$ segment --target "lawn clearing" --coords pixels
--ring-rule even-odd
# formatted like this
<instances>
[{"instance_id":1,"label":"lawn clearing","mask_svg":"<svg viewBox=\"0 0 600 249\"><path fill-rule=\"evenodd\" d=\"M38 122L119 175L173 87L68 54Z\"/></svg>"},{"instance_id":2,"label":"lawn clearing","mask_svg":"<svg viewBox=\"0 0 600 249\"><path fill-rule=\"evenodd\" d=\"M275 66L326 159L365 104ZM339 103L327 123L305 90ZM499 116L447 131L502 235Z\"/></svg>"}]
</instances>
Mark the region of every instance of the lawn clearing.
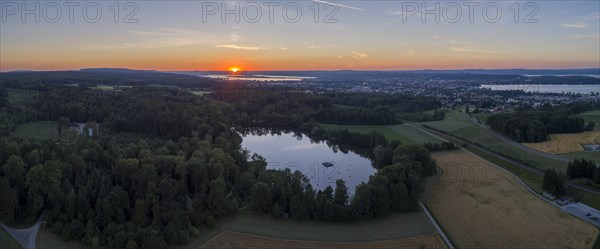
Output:
<instances>
[{"instance_id":1,"label":"lawn clearing","mask_svg":"<svg viewBox=\"0 0 600 249\"><path fill-rule=\"evenodd\" d=\"M595 227L568 214L533 195L514 177L497 167L470 153L460 150L432 154L444 172L427 203L433 214L458 248L466 248L591 248L595 242L599 232Z\"/></svg>"},{"instance_id":2,"label":"lawn clearing","mask_svg":"<svg viewBox=\"0 0 600 249\"><path fill-rule=\"evenodd\" d=\"M593 122L594 122L598 125L600 125L600 110L594 110L592 111L588 111L584 112L574 115L576 117L580 117L584 119L586 123Z\"/></svg>"},{"instance_id":3,"label":"lawn clearing","mask_svg":"<svg viewBox=\"0 0 600 249\"><path fill-rule=\"evenodd\" d=\"M585 144L600 144L600 131L591 131L587 132L578 133L560 134L550 134L551 140L539 143L522 143L525 145L532 148L549 153L558 154L581 151L584 151L584 148L580 145Z\"/></svg>"},{"instance_id":4,"label":"lawn clearing","mask_svg":"<svg viewBox=\"0 0 600 249\"><path fill-rule=\"evenodd\" d=\"M595 162L600 163L600 151L580 151L578 152L574 152L562 154L560 155L565 156L571 159L583 159L595 161Z\"/></svg>"},{"instance_id":5,"label":"lawn clearing","mask_svg":"<svg viewBox=\"0 0 600 249\"><path fill-rule=\"evenodd\" d=\"M325 129L346 129L351 132L362 133L369 133L373 131L377 131L381 133L389 140L397 140L405 144L410 144L414 142L406 137L405 137L394 131L387 126L357 126L345 125L323 124L320 125Z\"/></svg>"},{"instance_id":6,"label":"lawn clearing","mask_svg":"<svg viewBox=\"0 0 600 249\"><path fill-rule=\"evenodd\" d=\"M487 119L494 114L490 113L472 113L471 115L479 120L482 124L486 124Z\"/></svg>"},{"instance_id":7,"label":"lawn clearing","mask_svg":"<svg viewBox=\"0 0 600 249\"><path fill-rule=\"evenodd\" d=\"M46 249L47 248L52 249L57 248L55 249L62 248L77 249L92 248L87 246L86 246L79 242L75 241L71 241L67 242L63 241L60 237L53 233L49 228L42 226L38 232L36 240L36 248Z\"/></svg>"},{"instance_id":8,"label":"lawn clearing","mask_svg":"<svg viewBox=\"0 0 600 249\"><path fill-rule=\"evenodd\" d=\"M346 129L351 132L364 133L368 133L373 131L377 131L383 134L387 139L392 140L397 140L405 144L423 144L428 142L435 143L441 143L441 140L422 131L410 125L404 124L399 125L377 126L359 126L341 125L321 124L322 127L326 129Z\"/></svg>"},{"instance_id":9,"label":"lawn clearing","mask_svg":"<svg viewBox=\"0 0 600 249\"><path fill-rule=\"evenodd\" d=\"M9 233L4 230L5 229L0 228L0 248L5 249L3 248L12 249L18 249L23 248Z\"/></svg>"},{"instance_id":10,"label":"lawn clearing","mask_svg":"<svg viewBox=\"0 0 600 249\"><path fill-rule=\"evenodd\" d=\"M447 114L446 115L444 120L440 121L423 122L422 124L425 124L434 128L442 131L449 132L474 126L474 125L464 113L454 111Z\"/></svg>"},{"instance_id":11,"label":"lawn clearing","mask_svg":"<svg viewBox=\"0 0 600 249\"><path fill-rule=\"evenodd\" d=\"M422 144L430 142L431 143L439 143L444 142L438 138L426 133L421 130L410 125L402 124L404 125L398 125L388 126L388 128L397 134L410 140L414 144Z\"/></svg>"},{"instance_id":12,"label":"lawn clearing","mask_svg":"<svg viewBox=\"0 0 600 249\"><path fill-rule=\"evenodd\" d=\"M198 248L289 248L352 248L350 249L393 248L446 248L445 244L437 234L422 235L420 236L388 240L361 242L325 242L281 239L234 232L229 231L225 231L214 237Z\"/></svg>"}]
</instances>

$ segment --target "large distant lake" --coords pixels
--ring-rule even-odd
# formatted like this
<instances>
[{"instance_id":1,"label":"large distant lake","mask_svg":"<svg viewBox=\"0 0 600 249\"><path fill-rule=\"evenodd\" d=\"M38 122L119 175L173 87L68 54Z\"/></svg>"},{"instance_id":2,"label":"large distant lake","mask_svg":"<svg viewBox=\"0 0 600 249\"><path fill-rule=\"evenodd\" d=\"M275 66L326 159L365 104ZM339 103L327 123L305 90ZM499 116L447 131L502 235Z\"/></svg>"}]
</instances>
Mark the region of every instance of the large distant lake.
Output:
<instances>
[{"instance_id":1,"label":"large distant lake","mask_svg":"<svg viewBox=\"0 0 600 249\"><path fill-rule=\"evenodd\" d=\"M528 85L481 85L481 88L485 88L493 90L522 90L526 92L549 93L565 93L572 92L570 93L589 94L592 92L600 92L600 85L539 85L532 84Z\"/></svg>"},{"instance_id":2,"label":"large distant lake","mask_svg":"<svg viewBox=\"0 0 600 249\"><path fill-rule=\"evenodd\" d=\"M344 153L340 151L335 151L325 143L311 141L307 136L298 137L291 133L281 133L281 135L273 134L262 135L250 134L243 136L242 147L250 151L251 154L256 153L262 155L266 159L269 169L281 169L289 168L293 171L299 170L308 177L313 188L324 190L328 185L335 189L335 183L337 179L341 179L345 181L350 192L354 192L355 186L363 182L367 182L370 175L374 174L376 170L372 167L370 160L352 152ZM323 166L324 161L333 163L333 167L327 167Z\"/></svg>"}]
</instances>

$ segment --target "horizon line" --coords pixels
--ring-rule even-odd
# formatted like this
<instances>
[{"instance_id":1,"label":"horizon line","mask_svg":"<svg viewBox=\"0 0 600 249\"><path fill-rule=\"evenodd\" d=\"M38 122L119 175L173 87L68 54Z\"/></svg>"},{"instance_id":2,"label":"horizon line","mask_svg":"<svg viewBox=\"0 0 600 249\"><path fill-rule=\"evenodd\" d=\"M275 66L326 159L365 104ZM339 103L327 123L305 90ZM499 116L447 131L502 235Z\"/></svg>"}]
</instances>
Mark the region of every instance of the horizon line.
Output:
<instances>
[{"instance_id":1,"label":"horizon line","mask_svg":"<svg viewBox=\"0 0 600 249\"><path fill-rule=\"evenodd\" d=\"M512 70L600 70L600 67L581 67L577 68L466 68L444 69L425 68L421 69L269 69L247 70L242 69L240 72L258 72L262 71L281 72L288 72L293 71L297 72L308 71L321 71L325 72L330 71L361 71L368 72L379 71L386 72L403 71L407 72L416 71L465 71L472 70L489 71ZM183 69L171 70L149 69L142 69L118 67L84 67L86 68L66 69L58 69L54 70L50 69L20 69L4 70L0 69L0 73L19 72L54 72L77 71L93 69L120 70L143 71L170 72L227 72L227 69Z\"/></svg>"}]
</instances>

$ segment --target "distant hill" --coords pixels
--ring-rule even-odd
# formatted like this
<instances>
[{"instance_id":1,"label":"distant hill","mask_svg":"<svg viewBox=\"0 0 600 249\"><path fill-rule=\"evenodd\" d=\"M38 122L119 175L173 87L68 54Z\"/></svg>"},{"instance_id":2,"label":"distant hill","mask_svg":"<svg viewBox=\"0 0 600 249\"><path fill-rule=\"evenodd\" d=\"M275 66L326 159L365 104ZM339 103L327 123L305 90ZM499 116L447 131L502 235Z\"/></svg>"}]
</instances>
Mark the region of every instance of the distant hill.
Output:
<instances>
[{"instance_id":1,"label":"distant hill","mask_svg":"<svg viewBox=\"0 0 600 249\"><path fill-rule=\"evenodd\" d=\"M157 72L159 71L151 70L136 70L124 68L83 68L78 71L85 72L105 73L130 73L149 72Z\"/></svg>"},{"instance_id":2,"label":"distant hill","mask_svg":"<svg viewBox=\"0 0 600 249\"><path fill-rule=\"evenodd\" d=\"M240 72L244 75L257 75L315 77L312 81L335 84L360 84L366 81L385 81L389 83L400 82L424 82L430 80L451 80L469 82L468 84L482 84L486 83L503 84L577 84L600 85L600 79L595 75L600 75L600 69L496 69L492 70L480 69L469 69L467 70L412 70L402 71L398 70L378 71L345 70L333 71L321 71L317 70L305 71L252 71ZM220 84L223 80L205 77L200 77L210 74L229 74L225 71L196 71L164 72L149 70L135 70L123 68L86 68L81 70L61 71L17 71L0 73L0 86L34 86L58 84L65 85L76 84L80 85L143 86L155 85L200 88L212 88ZM539 77L522 77L525 75L534 75Z\"/></svg>"},{"instance_id":3,"label":"distant hill","mask_svg":"<svg viewBox=\"0 0 600 249\"><path fill-rule=\"evenodd\" d=\"M429 73L458 73L477 74L500 75L544 75L548 76L557 75L600 75L600 68L589 68L585 69L476 69L454 70L419 70L416 72Z\"/></svg>"},{"instance_id":4,"label":"distant hill","mask_svg":"<svg viewBox=\"0 0 600 249\"><path fill-rule=\"evenodd\" d=\"M0 73L0 85L10 86L11 85L19 86L28 85L47 85L58 84L65 85L69 84L88 85L133 86L141 86L156 85L186 87L211 87L220 82L220 80L177 74L145 70L136 70L117 68L91 68L71 71L41 71L19 72L10 72Z\"/></svg>"}]
</instances>

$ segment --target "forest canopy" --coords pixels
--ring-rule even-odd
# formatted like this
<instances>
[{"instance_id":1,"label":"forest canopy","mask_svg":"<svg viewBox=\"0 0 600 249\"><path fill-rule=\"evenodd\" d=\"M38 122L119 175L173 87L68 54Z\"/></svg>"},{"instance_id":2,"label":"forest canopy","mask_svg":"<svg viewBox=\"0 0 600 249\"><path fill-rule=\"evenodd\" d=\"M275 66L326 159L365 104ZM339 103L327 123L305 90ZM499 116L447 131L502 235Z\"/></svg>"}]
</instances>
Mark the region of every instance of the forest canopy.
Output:
<instances>
[{"instance_id":1,"label":"forest canopy","mask_svg":"<svg viewBox=\"0 0 600 249\"><path fill-rule=\"evenodd\" d=\"M219 220L245 208L279 217L286 213L291 219L347 222L383 216L389 213L414 210L426 176L435 173L436 167L426 148L416 145L405 145L387 140L381 133L359 134L343 130L330 131L319 127L321 121L355 124L360 122L379 123L398 122L397 114L403 112L417 112L440 104L425 98L410 99L404 107L402 97L388 99L386 95L345 96L335 95L320 95L283 91L275 95L264 95L231 99L223 95L199 96L177 89L149 87L136 87L114 91L105 91L83 87L58 86L49 88L17 88L2 86L2 119L6 121L0 143L0 219L7 223L30 223L41 217L54 232L65 240L76 240L90 246L161 248L182 244L197 236L207 227L214 227ZM343 181L338 181L335 188L315 190L301 172L267 170L265 159L242 149L240 131L256 127L271 128L277 127L298 130L316 139L326 140L344 149L351 149L371 159L378 170L367 182L357 186L352 197ZM31 121L56 121L60 134L58 139L24 139L9 136L17 125ZM69 122L86 123L85 129L93 130L67 139L64 130ZM345 108L362 119L351 116L330 116L322 113Z\"/></svg>"},{"instance_id":2,"label":"forest canopy","mask_svg":"<svg viewBox=\"0 0 600 249\"><path fill-rule=\"evenodd\" d=\"M527 110L510 113L497 114L489 117L486 122L491 128L518 142L542 142L549 140L549 134L558 133L577 133L585 131L585 123L582 117L571 117L573 115L592 108L591 104L585 103L575 103L566 105L554 107L546 107L536 110Z\"/></svg>"}]
</instances>

